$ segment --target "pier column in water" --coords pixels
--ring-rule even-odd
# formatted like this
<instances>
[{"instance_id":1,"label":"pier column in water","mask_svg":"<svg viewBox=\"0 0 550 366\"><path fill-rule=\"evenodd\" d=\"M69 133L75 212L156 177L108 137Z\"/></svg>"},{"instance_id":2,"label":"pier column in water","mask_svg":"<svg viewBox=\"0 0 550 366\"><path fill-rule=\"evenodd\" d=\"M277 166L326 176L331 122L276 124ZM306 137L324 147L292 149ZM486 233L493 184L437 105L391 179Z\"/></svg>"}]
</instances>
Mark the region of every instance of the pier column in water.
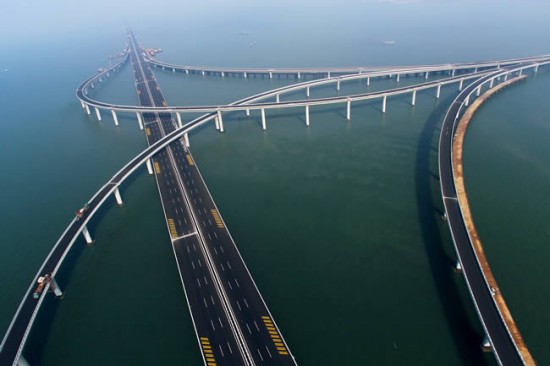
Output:
<instances>
[{"instance_id":1,"label":"pier column in water","mask_svg":"<svg viewBox=\"0 0 550 366\"><path fill-rule=\"evenodd\" d=\"M273 77L273 75L271 71L269 73L269 78L272 79Z\"/></svg>"},{"instance_id":2,"label":"pier column in water","mask_svg":"<svg viewBox=\"0 0 550 366\"><path fill-rule=\"evenodd\" d=\"M85 104L82 100L81 102L81 106L84 110L85 108Z\"/></svg>"},{"instance_id":3,"label":"pier column in water","mask_svg":"<svg viewBox=\"0 0 550 366\"><path fill-rule=\"evenodd\" d=\"M220 111L217 112L219 126L219 130L220 132L224 132L224 127L223 125L222 112Z\"/></svg>"},{"instance_id":4,"label":"pier column in water","mask_svg":"<svg viewBox=\"0 0 550 366\"><path fill-rule=\"evenodd\" d=\"M180 112L176 112L177 120L178 124L178 128L182 128L182 123L181 114Z\"/></svg>"},{"instance_id":5,"label":"pier column in water","mask_svg":"<svg viewBox=\"0 0 550 366\"><path fill-rule=\"evenodd\" d=\"M22 354L19 357L18 361L17 359L17 366L30 366L30 365L27 360L26 360Z\"/></svg>"},{"instance_id":6,"label":"pier column in water","mask_svg":"<svg viewBox=\"0 0 550 366\"><path fill-rule=\"evenodd\" d=\"M147 170L149 175L153 175L153 172L151 159L147 159L146 162Z\"/></svg>"},{"instance_id":7,"label":"pier column in water","mask_svg":"<svg viewBox=\"0 0 550 366\"><path fill-rule=\"evenodd\" d=\"M203 69L201 72L202 76L205 76L205 72Z\"/></svg>"},{"instance_id":8,"label":"pier column in water","mask_svg":"<svg viewBox=\"0 0 550 366\"><path fill-rule=\"evenodd\" d=\"M489 88L493 88L494 82L495 79L493 77L490 81L490 85Z\"/></svg>"},{"instance_id":9,"label":"pier column in water","mask_svg":"<svg viewBox=\"0 0 550 366\"><path fill-rule=\"evenodd\" d=\"M247 74L245 71L243 75L245 79L246 77L247 79Z\"/></svg>"},{"instance_id":10,"label":"pier column in water","mask_svg":"<svg viewBox=\"0 0 550 366\"><path fill-rule=\"evenodd\" d=\"M219 120L217 114L214 119L215 123L215 126L216 130L219 130Z\"/></svg>"},{"instance_id":11,"label":"pier column in water","mask_svg":"<svg viewBox=\"0 0 550 366\"><path fill-rule=\"evenodd\" d=\"M279 103L280 101L280 95L278 94L276 94L276 103Z\"/></svg>"},{"instance_id":12,"label":"pier column in water","mask_svg":"<svg viewBox=\"0 0 550 366\"><path fill-rule=\"evenodd\" d=\"M370 77L367 77L367 86L370 86Z\"/></svg>"},{"instance_id":13,"label":"pier column in water","mask_svg":"<svg viewBox=\"0 0 550 366\"><path fill-rule=\"evenodd\" d=\"M429 77L429 71L426 71L425 77L426 81Z\"/></svg>"},{"instance_id":14,"label":"pier column in water","mask_svg":"<svg viewBox=\"0 0 550 366\"><path fill-rule=\"evenodd\" d=\"M504 76L504 81L506 82L508 78L508 74L507 72Z\"/></svg>"},{"instance_id":15,"label":"pier column in water","mask_svg":"<svg viewBox=\"0 0 550 366\"><path fill-rule=\"evenodd\" d=\"M85 239L87 244L89 244L93 243L92 237L91 236L86 226L83 226L82 231L82 233Z\"/></svg>"},{"instance_id":16,"label":"pier column in water","mask_svg":"<svg viewBox=\"0 0 550 366\"><path fill-rule=\"evenodd\" d=\"M459 84L459 91L462 91L463 87L463 84L464 80L465 79L461 78Z\"/></svg>"},{"instance_id":17,"label":"pier column in water","mask_svg":"<svg viewBox=\"0 0 550 366\"><path fill-rule=\"evenodd\" d=\"M414 106L416 102L416 92L418 91L414 90L413 91L412 96L411 105Z\"/></svg>"},{"instance_id":18,"label":"pier column in water","mask_svg":"<svg viewBox=\"0 0 550 366\"><path fill-rule=\"evenodd\" d=\"M465 100L465 101L464 105L467 106L469 105L469 95L468 95Z\"/></svg>"},{"instance_id":19,"label":"pier column in water","mask_svg":"<svg viewBox=\"0 0 550 366\"><path fill-rule=\"evenodd\" d=\"M456 72L456 69L453 68L452 71L451 76L454 77Z\"/></svg>"},{"instance_id":20,"label":"pier column in water","mask_svg":"<svg viewBox=\"0 0 550 366\"><path fill-rule=\"evenodd\" d=\"M331 77L331 73L330 70L327 74L327 77L330 78Z\"/></svg>"},{"instance_id":21,"label":"pier column in water","mask_svg":"<svg viewBox=\"0 0 550 366\"><path fill-rule=\"evenodd\" d=\"M340 80L338 80L337 83L337 88L336 86L337 91L340 91Z\"/></svg>"},{"instance_id":22,"label":"pier column in water","mask_svg":"<svg viewBox=\"0 0 550 366\"><path fill-rule=\"evenodd\" d=\"M476 90L476 96L479 96L481 92L481 89L482 85L480 85Z\"/></svg>"},{"instance_id":23,"label":"pier column in water","mask_svg":"<svg viewBox=\"0 0 550 366\"><path fill-rule=\"evenodd\" d=\"M349 97L347 100L347 114L346 116L347 120L351 120L351 100Z\"/></svg>"},{"instance_id":24,"label":"pier column in water","mask_svg":"<svg viewBox=\"0 0 550 366\"><path fill-rule=\"evenodd\" d=\"M185 69L186 76L187 75L189 74L189 70L187 69Z\"/></svg>"},{"instance_id":25,"label":"pier column in water","mask_svg":"<svg viewBox=\"0 0 550 366\"><path fill-rule=\"evenodd\" d=\"M309 99L310 95L310 87L307 87L306 90L306 95Z\"/></svg>"},{"instance_id":26,"label":"pier column in water","mask_svg":"<svg viewBox=\"0 0 550 366\"><path fill-rule=\"evenodd\" d=\"M136 112L137 120L138 118L138 123L140 130L143 130L144 129L142 117L141 112Z\"/></svg>"},{"instance_id":27,"label":"pier column in water","mask_svg":"<svg viewBox=\"0 0 550 366\"><path fill-rule=\"evenodd\" d=\"M250 110L248 109L246 109L245 114L246 112L246 116L250 116Z\"/></svg>"},{"instance_id":28,"label":"pier column in water","mask_svg":"<svg viewBox=\"0 0 550 366\"><path fill-rule=\"evenodd\" d=\"M382 112L382 113L386 113L386 107L387 95L384 95L383 97Z\"/></svg>"},{"instance_id":29,"label":"pier column in water","mask_svg":"<svg viewBox=\"0 0 550 366\"><path fill-rule=\"evenodd\" d=\"M396 82L399 83L400 81L400 74L396 74Z\"/></svg>"},{"instance_id":30,"label":"pier column in water","mask_svg":"<svg viewBox=\"0 0 550 366\"><path fill-rule=\"evenodd\" d=\"M536 66L535 64L534 72L537 73L538 72L539 64L537 64Z\"/></svg>"},{"instance_id":31,"label":"pier column in water","mask_svg":"<svg viewBox=\"0 0 550 366\"><path fill-rule=\"evenodd\" d=\"M184 136L185 145L186 147L190 147L190 142L189 140L188 133L185 133Z\"/></svg>"},{"instance_id":32,"label":"pier column in water","mask_svg":"<svg viewBox=\"0 0 550 366\"><path fill-rule=\"evenodd\" d=\"M88 104L85 104L86 113L89 115L91 114L91 112Z\"/></svg>"},{"instance_id":33,"label":"pier column in water","mask_svg":"<svg viewBox=\"0 0 550 366\"><path fill-rule=\"evenodd\" d=\"M265 110L263 107L261 110L262 129L265 131L266 129L266 123Z\"/></svg>"},{"instance_id":34,"label":"pier column in water","mask_svg":"<svg viewBox=\"0 0 550 366\"><path fill-rule=\"evenodd\" d=\"M122 206L123 204L122 198L119 190L118 186L117 186L114 191L114 195L117 203L119 206Z\"/></svg>"},{"instance_id":35,"label":"pier column in water","mask_svg":"<svg viewBox=\"0 0 550 366\"><path fill-rule=\"evenodd\" d=\"M115 110L111 110L111 111L113 118L115 126L119 126L118 118Z\"/></svg>"},{"instance_id":36,"label":"pier column in water","mask_svg":"<svg viewBox=\"0 0 550 366\"><path fill-rule=\"evenodd\" d=\"M306 118L306 126L309 126L310 124L309 106L310 105L307 105L305 106Z\"/></svg>"},{"instance_id":37,"label":"pier column in water","mask_svg":"<svg viewBox=\"0 0 550 366\"><path fill-rule=\"evenodd\" d=\"M221 75L222 78L225 77L225 74L222 70Z\"/></svg>"},{"instance_id":38,"label":"pier column in water","mask_svg":"<svg viewBox=\"0 0 550 366\"><path fill-rule=\"evenodd\" d=\"M297 74L297 79L301 79L301 75L299 71Z\"/></svg>"},{"instance_id":39,"label":"pier column in water","mask_svg":"<svg viewBox=\"0 0 550 366\"><path fill-rule=\"evenodd\" d=\"M95 107L95 110L98 121L101 121L102 120L99 108L97 107Z\"/></svg>"},{"instance_id":40,"label":"pier column in water","mask_svg":"<svg viewBox=\"0 0 550 366\"><path fill-rule=\"evenodd\" d=\"M437 88L436 97L438 99L440 98L441 86L441 84L438 84Z\"/></svg>"},{"instance_id":41,"label":"pier column in water","mask_svg":"<svg viewBox=\"0 0 550 366\"><path fill-rule=\"evenodd\" d=\"M63 294L59 286L55 280L55 278L51 278L50 281L50 289L54 294L57 297L61 297Z\"/></svg>"}]
</instances>

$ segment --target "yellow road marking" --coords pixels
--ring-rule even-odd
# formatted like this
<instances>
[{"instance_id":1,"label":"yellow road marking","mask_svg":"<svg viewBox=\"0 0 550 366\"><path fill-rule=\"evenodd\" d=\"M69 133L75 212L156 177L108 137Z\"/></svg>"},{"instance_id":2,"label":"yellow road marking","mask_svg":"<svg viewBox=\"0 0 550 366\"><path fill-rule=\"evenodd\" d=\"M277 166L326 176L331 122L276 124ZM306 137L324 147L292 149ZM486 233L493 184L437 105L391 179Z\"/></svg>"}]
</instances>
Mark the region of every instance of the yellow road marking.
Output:
<instances>
[{"instance_id":1,"label":"yellow road marking","mask_svg":"<svg viewBox=\"0 0 550 366\"><path fill-rule=\"evenodd\" d=\"M146 135L149 136L151 135L151 131L150 128L146 128Z\"/></svg>"},{"instance_id":2,"label":"yellow road marking","mask_svg":"<svg viewBox=\"0 0 550 366\"><path fill-rule=\"evenodd\" d=\"M161 170L160 172L160 167L158 163L159 162L154 162L155 173L156 172L158 174L160 174Z\"/></svg>"},{"instance_id":3,"label":"yellow road marking","mask_svg":"<svg viewBox=\"0 0 550 366\"><path fill-rule=\"evenodd\" d=\"M193 166L194 164L194 163L193 159L190 154L186 154L187 162L188 160L189 165Z\"/></svg>"},{"instance_id":4,"label":"yellow road marking","mask_svg":"<svg viewBox=\"0 0 550 366\"><path fill-rule=\"evenodd\" d=\"M218 211L215 209L211 209L211 213L216 223L216 224L219 228L223 228L224 226L223 221L222 221Z\"/></svg>"},{"instance_id":5,"label":"yellow road marking","mask_svg":"<svg viewBox=\"0 0 550 366\"><path fill-rule=\"evenodd\" d=\"M211 349L210 343L208 338L206 337L200 337L200 341L202 346L205 359L206 359L207 365L216 366L216 362L215 357Z\"/></svg>"},{"instance_id":6,"label":"yellow road marking","mask_svg":"<svg viewBox=\"0 0 550 366\"><path fill-rule=\"evenodd\" d=\"M173 219L167 219L168 222L170 233L172 237L176 237L178 236L174 221Z\"/></svg>"}]
</instances>

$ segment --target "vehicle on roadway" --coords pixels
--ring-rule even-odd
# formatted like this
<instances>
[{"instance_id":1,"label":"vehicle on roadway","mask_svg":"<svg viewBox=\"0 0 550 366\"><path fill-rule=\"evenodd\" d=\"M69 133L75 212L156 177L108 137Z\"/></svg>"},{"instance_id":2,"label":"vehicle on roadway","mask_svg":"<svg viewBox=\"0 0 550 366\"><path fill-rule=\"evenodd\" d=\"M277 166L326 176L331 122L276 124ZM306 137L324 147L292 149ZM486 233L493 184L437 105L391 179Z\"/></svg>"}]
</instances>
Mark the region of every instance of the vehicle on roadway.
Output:
<instances>
[{"instance_id":1,"label":"vehicle on roadway","mask_svg":"<svg viewBox=\"0 0 550 366\"><path fill-rule=\"evenodd\" d=\"M89 205L87 202L83 207L76 211L75 216L76 214L76 221L83 217L84 213L89 209Z\"/></svg>"},{"instance_id":2,"label":"vehicle on roadway","mask_svg":"<svg viewBox=\"0 0 550 366\"><path fill-rule=\"evenodd\" d=\"M51 275L52 274L48 273L43 276L39 277L37 281L37 286L33 294L33 299L38 299L43 291L46 284L50 282L51 278Z\"/></svg>"}]
</instances>

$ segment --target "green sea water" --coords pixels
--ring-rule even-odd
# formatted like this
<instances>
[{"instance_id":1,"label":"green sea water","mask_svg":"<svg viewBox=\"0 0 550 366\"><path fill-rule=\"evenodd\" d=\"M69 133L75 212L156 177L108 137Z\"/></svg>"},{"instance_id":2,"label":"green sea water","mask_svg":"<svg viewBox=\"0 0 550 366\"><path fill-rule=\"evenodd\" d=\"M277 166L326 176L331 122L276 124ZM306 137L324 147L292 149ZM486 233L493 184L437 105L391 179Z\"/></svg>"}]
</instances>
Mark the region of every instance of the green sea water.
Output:
<instances>
[{"instance_id":1,"label":"green sea water","mask_svg":"<svg viewBox=\"0 0 550 366\"><path fill-rule=\"evenodd\" d=\"M496 364L491 355L480 352L481 330L462 278L451 270L455 258L446 223L442 221L436 153L440 122L457 89L447 86L437 101L433 91L419 93L416 106L410 107L410 95L389 99L387 114L380 114L380 101L353 104L352 121L345 121L345 106L311 107L311 126L306 128L303 109L267 111L267 131L262 133L259 115L224 114L225 134L218 134L211 125L191 133L191 150L250 271L300 365L378 364L453 365ZM115 128L109 114L100 122L83 112L73 93L77 85L124 46L122 27L112 25L95 35L67 36L45 46L20 45L2 55L0 81L3 140L0 157L2 167L0 219L0 328L5 330L35 272L76 210L119 168L146 145L133 115L119 116L121 127ZM549 53L542 42L543 19L520 5L506 10L484 10L469 17L473 27L464 30L449 12L464 16L471 14L453 3L432 6L382 3L373 5L355 4L345 21L330 17L338 7L326 3L320 7L298 6L293 13L275 5L242 10L210 9L209 18L217 27L196 20L197 14L182 14L179 20L158 25L132 24L140 43L165 49L159 58L177 63L231 66L297 66L437 63ZM81 239L58 279L66 294L61 302L51 298L40 317L25 352L32 365L201 364L201 358L173 257L154 180L142 172L122 188L124 207L108 206L90 225L95 244L87 247ZM548 289L544 264L549 240L546 209L548 179L548 112L544 98L549 79L542 68L539 75L494 97L477 115L468 134L465 149L466 182L475 218L492 267L525 340L540 364L550 363L544 341L549 333ZM155 72L169 104L208 104L225 103L294 81L207 77ZM127 66L93 92L98 99L128 104L137 103L131 71ZM343 87L341 93L353 93L397 85L393 79L370 84L353 83ZM515 14L533 16L520 34L500 25ZM449 39L440 29L465 32L464 39ZM335 89L312 90L312 97L335 95ZM476 25L497 29L476 38ZM398 41L393 46L382 44L389 39ZM395 17L395 24L381 21Z\"/></svg>"}]
</instances>

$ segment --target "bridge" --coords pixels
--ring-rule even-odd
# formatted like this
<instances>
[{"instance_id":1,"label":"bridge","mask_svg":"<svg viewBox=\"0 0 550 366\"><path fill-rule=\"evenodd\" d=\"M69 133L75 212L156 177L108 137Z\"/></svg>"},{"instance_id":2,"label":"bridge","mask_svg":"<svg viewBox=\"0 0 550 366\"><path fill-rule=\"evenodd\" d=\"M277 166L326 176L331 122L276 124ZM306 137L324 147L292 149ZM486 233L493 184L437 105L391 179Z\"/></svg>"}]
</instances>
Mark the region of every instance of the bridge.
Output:
<instances>
[{"instance_id":1,"label":"bridge","mask_svg":"<svg viewBox=\"0 0 550 366\"><path fill-rule=\"evenodd\" d=\"M211 354L203 351L211 349L210 342L227 342L239 364L255 364L267 354L254 354L254 347L269 340L264 332L255 339L246 325L254 324L258 329L263 323L271 339L277 340L283 353L276 361L284 363L296 363L266 307L206 187L190 153L188 132L211 121L215 121L219 130L223 133L223 121L218 108L186 124L172 120L170 107L159 107L164 99L152 74L137 49L134 37L130 36L130 44L118 62L93 76L83 84L97 82L128 60L132 60L137 91L142 105L132 107L143 125L143 119L148 127L147 139L149 147L140 153L112 177L88 202L88 209L78 218L73 219L54 246L35 276L23 298L0 346L0 365L26 365L22 352L25 343L45 296L51 291L57 296L61 296L61 290L55 281L55 277L66 256L81 233L88 243L93 240L86 225L101 206L113 195L118 205L123 204L119 188L132 173L146 165L150 174L154 171L161 196L175 255L185 289L193 289L194 293L187 296L188 302L203 300L205 310L208 305L208 294L212 305L201 313L191 310L203 357L207 364ZM529 69L537 71L539 66L550 63L550 57L541 56L511 61L508 67L474 72L473 82L461 92L447 113L443 127L441 141L445 141L453 129L452 121L470 101L479 96L483 87L492 88L495 82L504 81L514 73L520 74ZM485 313L479 310L480 299L476 296L486 294L488 288L481 286L477 291L470 291L490 344L500 364L514 364L513 352L504 352L496 340L510 338L502 329L485 326ZM243 290L236 295L228 295L224 283L226 278L221 263L212 258L220 248L230 251L227 258L233 258L239 269L234 288L242 286ZM443 194L450 226L457 208L452 208L453 190L443 183L449 173L444 163L449 157L441 152L447 150L448 146L440 142L440 168ZM262 110L262 106L251 104L263 98L272 98L289 86L251 96L228 105ZM200 260L207 267L200 273L205 276L195 284L186 288L189 264L197 266ZM165 205L167 189L177 191L185 211L181 213L174 212L176 208ZM389 92L413 93L413 106L416 88L410 87L387 90L378 97L383 99L383 107ZM38 278L47 274L51 276L36 300L33 296ZM204 215L210 214L214 224L200 226L197 221L201 207ZM204 238L214 233L225 236L221 247ZM470 288L470 278L465 274L470 273L457 245L460 263ZM242 316L234 314L235 305L242 308L243 304L254 309ZM244 292L256 299L253 305L238 302ZM218 316L220 328L213 321L210 325L212 331L208 330L208 320ZM192 258L184 259L184 252L198 249ZM202 207L193 202L191 191L195 192L198 201L203 201ZM76 93L80 99L85 89L81 85ZM225 363L221 358L215 358L215 363ZM194 183L181 182L190 177ZM166 174L176 180L169 183ZM239 279L250 281L243 286ZM476 262L471 260L471 268L475 268ZM205 289L201 288L208 283L212 285ZM478 271L484 273L477 263ZM233 286L229 279L227 287ZM299 86L305 89L307 83ZM185 221L176 223L178 218ZM112 111L116 123L116 113ZM306 102L317 102L313 99Z\"/></svg>"}]
</instances>

